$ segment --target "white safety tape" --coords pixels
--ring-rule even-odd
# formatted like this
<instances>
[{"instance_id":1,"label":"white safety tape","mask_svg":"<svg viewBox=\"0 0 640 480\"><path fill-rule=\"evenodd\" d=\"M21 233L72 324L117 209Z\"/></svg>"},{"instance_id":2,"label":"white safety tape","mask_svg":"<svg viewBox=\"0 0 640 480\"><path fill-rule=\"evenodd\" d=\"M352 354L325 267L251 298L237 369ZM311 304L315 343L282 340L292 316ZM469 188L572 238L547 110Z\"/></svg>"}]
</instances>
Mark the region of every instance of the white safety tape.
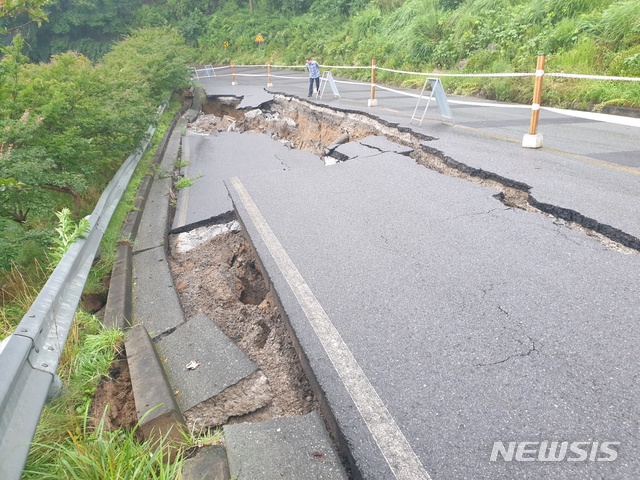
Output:
<instances>
[{"instance_id":1,"label":"white safety tape","mask_svg":"<svg viewBox=\"0 0 640 480\"><path fill-rule=\"evenodd\" d=\"M617 115L613 115L600 113L579 111L558 109L551 107L542 107L541 109L550 112L596 121L622 125L633 127L640 128L640 118L636 118Z\"/></svg>"},{"instance_id":2,"label":"white safety tape","mask_svg":"<svg viewBox=\"0 0 640 480\"><path fill-rule=\"evenodd\" d=\"M433 77L471 77L480 78L484 77L488 78L497 77L518 77L541 76L564 78L584 79L614 81L625 81L640 82L640 77L630 77L608 76L578 74L556 73L550 73L543 70L538 70L534 73L520 73L516 72L504 73L448 73L426 72L418 72L390 69L377 66L344 66L320 65L321 68L334 69L368 69L373 67L377 70L403 74ZM287 69L304 69L304 66L294 65L289 66L281 65L270 65L272 68ZM234 65L236 67L247 68L268 67L269 65ZM225 68L230 68L230 66L213 67L214 70ZM207 69L202 70L198 69L195 71L202 71Z\"/></svg>"},{"instance_id":3,"label":"white safety tape","mask_svg":"<svg viewBox=\"0 0 640 480\"><path fill-rule=\"evenodd\" d=\"M426 72L416 72L397 70L377 67L378 70L386 71L395 73L399 73L413 75L433 77L521 77L534 76L534 73L503 73L481 74L450 74L446 73Z\"/></svg>"},{"instance_id":4,"label":"white safety tape","mask_svg":"<svg viewBox=\"0 0 640 480\"><path fill-rule=\"evenodd\" d=\"M640 119L615 115L559 109L550 107L543 107L538 104L529 105L519 104L503 104L484 102L475 102L451 99L449 98L447 103L460 105L488 107L493 108L520 109L544 110L564 115L588 119L603 122L623 125L635 127L640 127ZM337 83L349 85L357 85L369 88L373 86L377 88L410 97L419 98L420 96L414 93L393 89L383 85L352 81L334 80ZM596 79L614 79L623 80L640 81L640 78L620 77L602 77L586 75L575 75L576 78ZM295 79L303 79L307 76L296 77L271 75L272 78ZM509 75L514 76L532 76L535 74L486 74L492 76L500 75L501 76ZM266 77L266 74L234 74L238 76ZM561 74L545 73L545 76L555 76L570 77L570 74ZM222 74L217 77L226 77L231 76L231 74ZM435 76L437 74L427 74Z\"/></svg>"},{"instance_id":5,"label":"white safety tape","mask_svg":"<svg viewBox=\"0 0 640 480\"><path fill-rule=\"evenodd\" d=\"M197 72L208 71L215 70L219 70L224 69L231 68L230 64L229 66L214 67L206 68L201 68L201 69L193 67L189 67L193 70Z\"/></svg>"},{"instance_id":6,"label":"white safety tape","mask_svg":"<svg viewBox=\"0 0 640 480\"><path fill-rule=\"evenodd\" d=\"M321 68L341 69L370 69L373 67L371 66L336 66L324 65L320 65Z\"/></svg>"},{"instance_id":7,"label":"white safety tape","mask_svg":"<svg viewBox=\"0 0 640 480\"><path fill-rule=\"evenodd\" d=\"M545 76L554 77L564 78L585 79L599 80L614 81L627 81L640 82L640 78L636 77L629 77L607 76L577 74L553 73L546 73Z\"/></svg>"}]
</instances>

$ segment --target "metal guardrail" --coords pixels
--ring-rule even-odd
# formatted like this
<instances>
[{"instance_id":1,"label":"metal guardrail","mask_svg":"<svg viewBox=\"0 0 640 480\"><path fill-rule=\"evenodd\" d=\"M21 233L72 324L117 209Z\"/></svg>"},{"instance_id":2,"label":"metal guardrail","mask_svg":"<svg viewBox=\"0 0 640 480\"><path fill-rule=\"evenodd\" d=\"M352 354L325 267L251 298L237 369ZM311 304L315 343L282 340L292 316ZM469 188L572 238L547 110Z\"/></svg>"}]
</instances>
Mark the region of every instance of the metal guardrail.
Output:
<instances>
[{"instance_id":1,"label":"metal guardrail","mask_svg":"<svg viewBox=\"0 0 640 480\"><path fill-rule=\"evenodd\" d=\"M55 373L87 278L104 233L140 159L147 148L156 128L149 127L147 138L136 152L127 158L104 191L89 219L90 229L86 237L75 242L63 257L12 335L3 342L4 348L0 348L0 480L20 480L43 407L47 401L53 397L62 384ZM158 108L158 116L165 109L164 105Z\"/></svg>"}]
</instances>

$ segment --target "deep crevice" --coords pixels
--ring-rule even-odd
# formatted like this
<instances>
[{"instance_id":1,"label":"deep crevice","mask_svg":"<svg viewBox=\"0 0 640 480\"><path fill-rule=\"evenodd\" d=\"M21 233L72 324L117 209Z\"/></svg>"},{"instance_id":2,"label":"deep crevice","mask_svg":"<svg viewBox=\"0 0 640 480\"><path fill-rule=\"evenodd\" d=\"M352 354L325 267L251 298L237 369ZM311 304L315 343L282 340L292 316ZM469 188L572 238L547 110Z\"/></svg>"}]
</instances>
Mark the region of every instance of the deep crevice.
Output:
<instances>
[{"instance_id":1,"label":"deep crevice","mask_svg":"<svg viewBox=\"0 0 640 480\"><path fill-rule=\"evenodd\" d=\"M273 100L265 102L257 108L236 110L233 116L237 123L234 130L242 132L251 130L269 134L276 140L283 142L289 147L309 151L321 157L325 154L328 146L341 135L348 133L350 142L356 142L370 135L382 136L393 142L414 149L408 155L421 165L442 174L481 184L499 190L494 197L508 207L546 214L567 222L571 228L576 228L596 237L608 247L623 251L629 249L635 252L640 251L640 239L621 230L597 221L572 210L538 201L530 195L531 186L482 169L469 166L448 156L441 151L425 144L435 138L364 112L329 107L308 102L299 98L275 93ZM224 115L230 115L229 110L233 105L238 106L242 98L228 96L209 96L203 107L204 112L218 112ZM334 150L328 155L339 162L346 161L348 157ZM224 108L214 105L222 101Z\"/></svg>"}]
</instances>

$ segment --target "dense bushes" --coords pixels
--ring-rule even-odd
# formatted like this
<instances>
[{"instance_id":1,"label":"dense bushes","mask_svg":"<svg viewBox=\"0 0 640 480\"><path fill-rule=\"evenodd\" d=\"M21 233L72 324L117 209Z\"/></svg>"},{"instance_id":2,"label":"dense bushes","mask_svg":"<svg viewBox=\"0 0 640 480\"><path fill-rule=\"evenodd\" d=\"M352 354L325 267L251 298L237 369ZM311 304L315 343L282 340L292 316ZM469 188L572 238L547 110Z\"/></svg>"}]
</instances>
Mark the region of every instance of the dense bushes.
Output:
<instances>
[{"instance_id":1,"label":"dense bushes","mask_svg":"<svg viewBox=\"0 0 640 480\"><path fill-rule=\"evenodd\" d=\"M54 56L48 63L30 64L22 54L22 39L16 36L12 46L3 49L4 56L0 62L0 143L3 147L0 160L0 178L11 178L20 183L18 187L0 189L0 212L2 232L0 239L0 270L7 270L12 262L28 264L33 260L33 252L44 253L55 221L55 212L65 207L69 207L77 218L90 213L97 198L123 160L137 148L152 123L157 106L174 89L188 84L188 70L184 62L190 57L183 40L174 30L165 27L137 31L114 48L96 67L83 55L70 52Z\"/></svg>"}]
</instances>

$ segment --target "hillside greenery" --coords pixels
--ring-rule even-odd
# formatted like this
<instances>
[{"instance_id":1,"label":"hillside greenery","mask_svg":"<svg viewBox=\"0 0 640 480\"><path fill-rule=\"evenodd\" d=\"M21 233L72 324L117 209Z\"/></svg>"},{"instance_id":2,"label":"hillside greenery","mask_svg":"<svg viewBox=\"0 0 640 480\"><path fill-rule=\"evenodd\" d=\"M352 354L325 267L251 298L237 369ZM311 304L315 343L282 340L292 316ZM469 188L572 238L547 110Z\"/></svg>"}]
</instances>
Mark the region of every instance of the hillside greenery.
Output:
<instances>
[{"instance_id":1,"label":"hillside greenery","mask_svg":"<svg viewBox=\"0 0 640 480\"><path fill-rule=\"evenodd\" d=\"M214 64L243 63L302 65L305 57L311 54L323 65L369 65L375 56L380 67L421 72L441 71L471 73L533 72L537 53L547 54L547 71L629 77L640 77L640 3L636 0L257 0L137 0L121 1L54 0L45 7L49 20L40 26L33 22L21 29L30 47L26 53L32 60L47 60L52 55L75 50L95 61L115 42L134 28L170 25L176 28L190 45L197 49L197 62ZM636 82L608 82L549 78L545 90L545 103L556 106L589 109L610 105L640 107L640 84ZM527 103L531 101L532 79L455 78L446 78L445 86L450 92L479 95L489 98ZM425 78L384 73L378 80L409 87L420 86ZM340 75L366 79L368 71L342 70ZM262 46L255 43L258 32L266 39Z\"/></svg>"},{"instance_id":2,"label":"hillside greenery","mask_svg":"<svg viewBox=\"0 0 640 480\"><path fill-rule=\"evenodd\" d=\"M55 263L57 213L68 208L70 221L77 222L92 211L100 195L123 161L136 150L147 134L148 127L157 123L156 110L175 89L188 86L190 82L185 60L194 55L176 29L166 26L132 31L96 63L80 53L69 51L52 56L48 62L33 63L25 56L26 46L22 35L14 35L11 44L1 48L0 71L0 250L0 324L9 331L20 319L26 305L19 301L24 293L15 278L29 278L28 287L33 288L43 284Z\"/></svg>"}]
</instances>

